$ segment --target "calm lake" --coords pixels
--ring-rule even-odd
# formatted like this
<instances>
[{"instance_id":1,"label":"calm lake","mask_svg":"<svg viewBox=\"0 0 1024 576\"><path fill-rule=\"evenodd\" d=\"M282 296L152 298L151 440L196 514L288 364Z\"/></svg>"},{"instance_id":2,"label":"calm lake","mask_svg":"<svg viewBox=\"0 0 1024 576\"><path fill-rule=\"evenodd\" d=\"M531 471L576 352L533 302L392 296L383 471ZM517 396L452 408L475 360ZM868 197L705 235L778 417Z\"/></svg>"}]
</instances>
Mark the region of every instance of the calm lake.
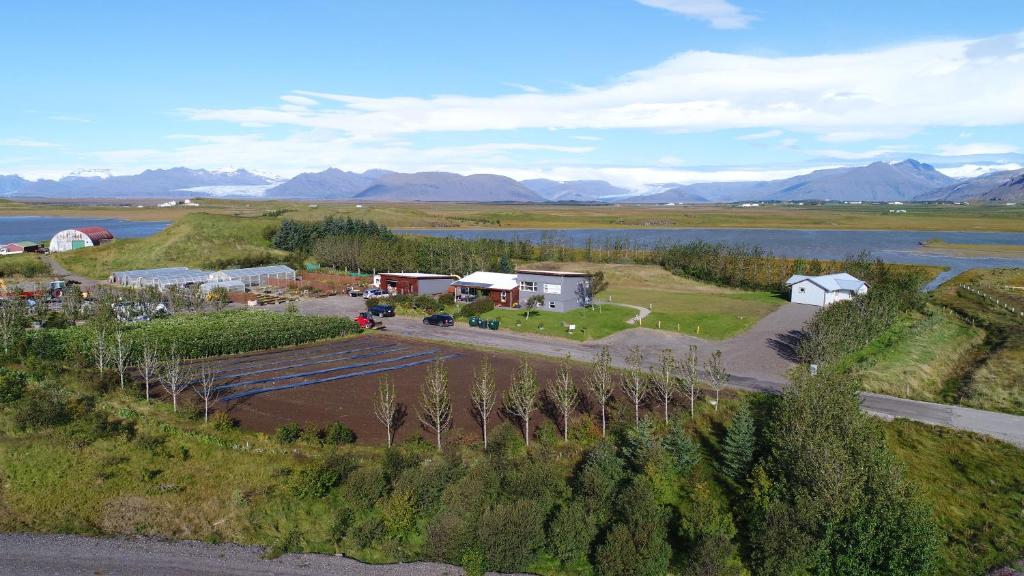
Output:
<instances>
[{"instance_id":1,"label":"calm lake","mask_svg":"<svg viewBox=\"0 0 1024 576\"><path fill-rule=\"evenodd\" d=\"M954 275L971 268L1024 267L1024 259L963 257L922 253L920 243L933 238L956 244L1009 244L1024 245L1024 233L992 232L878 231L872 230L811 230L724 228L683 228L679 229L648 229L488 230L429 229L401 230L402 233L465 238L486 238L537 241L554 238L580 248L590 239L595 246L622 240L638 247L648 247L701 240L709 242L753 246L758 245L780 256L795 258L838 260L865 251L888 262L947 266L951 269L941 275L927 287L932 288Z\"/></svg>"},{"instance_id":2,"label":"calm lake","mask_svg":"<svg viewBox=\"0 0 1024 576\"><path fill-rule=\"evenodd\" d=\"M116 238L133 238L149 236L166 228L171 223L162 221L146 221L142 222L113 219L37 216L0 216L0 243L23 241L33 241L37 242L48 241L55 233L65 229L89 226L99 226L110 230Z\"/></svg>"}]
</instances>

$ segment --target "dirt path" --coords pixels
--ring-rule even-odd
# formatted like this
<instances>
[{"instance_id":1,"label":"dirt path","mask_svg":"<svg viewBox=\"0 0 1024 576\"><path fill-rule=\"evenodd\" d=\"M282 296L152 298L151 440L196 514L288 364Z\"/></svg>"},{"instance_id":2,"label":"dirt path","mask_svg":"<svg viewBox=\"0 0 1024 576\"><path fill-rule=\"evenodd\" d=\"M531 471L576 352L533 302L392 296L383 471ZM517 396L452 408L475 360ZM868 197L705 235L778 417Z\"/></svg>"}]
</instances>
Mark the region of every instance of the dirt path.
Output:
<instances>
[{"instance_id":1,"label":"dirt path","mask_svg":"<svg viewBox=\"0 0 1024 576\"><path fill-rule=\"evenodd\" d=\"M346 557L314 554L287 554L273 560L262 559L264 548L229 544L210 544L192 541L171 542L145 538L98 538L64 535L20 534L0 534L0 576L107 575L171 574L185 576L311 576L343 574L357 576L443 576L464 574L460 568L439 563L425 562L385 565L370 565Z\"/></svg>"}]
</instances>

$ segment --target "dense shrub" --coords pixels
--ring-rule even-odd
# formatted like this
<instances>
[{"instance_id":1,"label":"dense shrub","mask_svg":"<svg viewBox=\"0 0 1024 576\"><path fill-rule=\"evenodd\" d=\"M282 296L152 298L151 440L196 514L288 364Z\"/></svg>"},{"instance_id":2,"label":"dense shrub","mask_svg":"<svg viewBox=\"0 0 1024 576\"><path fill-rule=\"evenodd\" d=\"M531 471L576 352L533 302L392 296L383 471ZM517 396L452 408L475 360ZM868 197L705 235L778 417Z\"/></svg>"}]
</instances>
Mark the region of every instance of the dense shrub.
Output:
<instances>
[{"instance_id":1,"label":"dense shrub","mask_svg":"<svg viewBox=\"0 0 1024 576\"><path fill-rule=\"evenodd\" d=\"M179 315L128 325L126 335L135 343L135 349L140 349L143 341L153 342L161 350L175 350L178 354L188 358L194 358L251 351L298 344L357 333L358 325L350 319L335 317L311 317L264 311L237 310L201 314ZM28 350L31 355L41 358L65 361L88 356L98 333L93 325L83 325L70 328L38 331L29 335Z\"/></svg>"},{"instance_id":2,"label":"dense shrub","mask_svg":"<svg viewBox=\"0 0 1024 576\"><path fill-rule=\"evenodd\" d=\"M293 489L298 496L309 498L322 498L334 487L345 480L352 471L356 469L356 463L349 455L331 454L302 468L293 476L292 483Z\"/></svg>"},{"instance_id":3,"label":"dense shrub","mask_svg":"<svg viewBox=\"0 0 1024 576\"><path fill-rule=\"evenodd\" d=\"M588 506L591 513L602 519L610 514L612 501L626 475L626 466L624 461L616 455L614 445L606 441L597 443L585 456L582 464L574 477L575 491Z\"/></svg>"},{"instance_id":4,"label":"dense shrub","mask_svg":"<svg viewBox=\"0 0 1024 576\"><path fill-rule=\"evenodd\" d=\"M224 412L216 412L210 416L210 422L214 429L220 431L226 431L235 428L237 425L237 421L226 413Z\"/></svg>"},{"instance_id":5,"label":"dense shrub","mask_svg":"<svg viewBox=\"0 0 1024 576\"><path fill-rule=\"evenodd\" d=\"M589 516L586 504L575 499L562 504L552 519L548 528L548 547L552 555L567 564L586 556L594 539L597 535L598 527Z\"/></svg>"},{"instance_id":6,"label":"dense shrub","mask_svg":"<svg viewBox=\"0 0 1024 576\"><path fill-rule=\"evenodd\" d=\"M279 442L288 444L293 443L301 437L303 431L301 426L296 423L288 423L277 428L274 433L274 438Z\"/></svg>"},{"instance_id":7,"label":"dense shrub","mask_svg":"<svg viewBox=\"0 0 1024 576\"><path fill-rule=\"evenodd\" d=\"M489 570L504 572L523 571L534 559L545 542L544 524L545 512L543 507L531 499L525 499L516 501L500 503L483 515L480 521L479 540Z\"/></svg>"},{"instance_id":8,"label":"dense shrub","mask_svg":"<svg viewBox=\"0 0 1024 576\"><path fill-rule=\"evenodd\" d=\"M21 399L25 392L27 381L27 377L25 373L16 370L0 367L0 404L12 403Z\"/></svg>"},{"instance_id":9,"label":"dense shrub","mask_svg":"<svg viewBox=\"0 0 1024 576\"><path fill-rule=\"evenodd\" d=\"M654 486L646 476L634 476L632 480L621 492L616 500L616 518L603 542L597 549L595 567L601 576L637 575L661 575L667 572L672 551L667 539L667 513L658 500Z\"/></svg>"},{"instance_id":10,"label":"dense shrub","mask_svg":"<svg viewBox=\"0 0 1024 576\"><path fill-rule=\"evenodd\" d=\"M488 298L479 298L476 300L468 304L461 306L455 316L467 318L471 316L478 316L488 312L495 308L493 301Z\"/></svg>"},{"instance_id":11,"label":"dense shrub","mask_svg":"<svg viewBox=\"0 0 1024 576\"><path fill-rule=\"evenodd\" d=\"M336 421L327 426L324 432L324 442L335 445L346 444L350 444L356 442L356 434L342 422Z\"/></svg>"},{"instance_id":12,"label":"dense shrub","mask_svg":"<svg viewBox=\"0 0 1024 576\"><path fill-rule=\"evenodd\" d=\"M13 419L15 426L20 430L40 429L50 427L65 425L72 419L72 412L70 407L59 390L48 388L33 388L27 390L23 398L14 404L15 409Z\"/></svg>"},{"instance_id":13,"label":"dense shrub","mask_svg":"<svg viewBox=\"0 0 1024 576\"><path fill-rule=\"evenodd\" d=\"M377 465L361 466L350 474L344 484L344 491L348 498L349 502L360 509L371 509L387 493L388 485L382 466Z\"/></svg>"}]
</instances>

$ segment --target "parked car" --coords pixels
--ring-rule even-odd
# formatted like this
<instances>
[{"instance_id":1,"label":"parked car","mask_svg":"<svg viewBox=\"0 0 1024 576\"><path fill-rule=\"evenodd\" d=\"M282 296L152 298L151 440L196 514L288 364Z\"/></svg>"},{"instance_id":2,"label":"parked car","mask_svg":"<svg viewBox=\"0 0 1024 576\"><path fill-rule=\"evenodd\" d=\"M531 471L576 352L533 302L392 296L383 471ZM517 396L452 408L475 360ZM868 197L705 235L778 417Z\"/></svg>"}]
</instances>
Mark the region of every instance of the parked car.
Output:
<instances>
[{"instance_id":1,"label":"parked car","mask_svg":"<svg viewBox=\"0 0 1024 576\"><path fill-rule=\"evenodd\" d=\"M385 297L387 294L378 288L368 288L363 291L363 298L365 299Z\"/></svg>"},{"instance_id":2,"label":"parked car","mask_svg":"<svg viewBox=\"0 0 1024 576\"><path fill-rule=\"evenodd\" d=\"M373 318L368 312L360 312L353 320L363 329L371 329L377 327L377 322Z\"/></svg>"},{"instance_id":3,"label":"parked car","mask_svg":"<svg viewBox=\"0 0 1024 576\"><path fill-rule=\"evenodd\" d=\"M359 297L363 295L363 291L361 289L355 288L349 288L347 291L350 297Z\"/></svg>"},{"instance_id":4,"label":"parked car","mask_svg":"<svg viewBox=\"0 0 1024 576\"><path fill-rule=\"evenodd\" d=\"M426 325L441 326L448 327L453 326L455 322L453 317L449 314L436 314L424 318L422 322Z\"/></svg>"},{"instance_id":5,"label":"parked car","mask_svg":"<svg viewBox=\"0 0 1024 576\"><path fill-rule=\"evenodd\" d=\"M395 310L394 306L390 305L383 304L380 304L369 307L368 311L372 316L391 317L395 317Z\"/></svg>"}]
</instances>

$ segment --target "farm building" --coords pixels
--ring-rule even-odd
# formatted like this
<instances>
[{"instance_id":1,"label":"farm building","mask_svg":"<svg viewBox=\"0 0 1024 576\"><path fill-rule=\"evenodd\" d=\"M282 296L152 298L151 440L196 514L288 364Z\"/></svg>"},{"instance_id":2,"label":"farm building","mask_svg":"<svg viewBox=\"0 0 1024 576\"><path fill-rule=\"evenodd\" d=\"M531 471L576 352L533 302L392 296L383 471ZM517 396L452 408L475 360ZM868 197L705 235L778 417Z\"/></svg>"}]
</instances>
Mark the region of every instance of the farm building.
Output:
<instances>
[{"instance_id":1,"label":"farm building","mask_svg":"<svg viewBox=\"0 0 1024 576\"><path fill-rule=\"evenodd\" d=\"M791 302L819 306L826 306L835 302L850 299L857 295L865 294L868 290L868 284L846 273L838 273L820 276L814 276L794 275L787 280L787 286L791 286Z\"/></svg>"},{"instance_id":2,"label":"farm building","mask_svg":"<svg viewBox=\"0 0 1024 576\"><path fill-rule=\"evenodd\" d=\"M516 274L510 274L487 272L474 272L452 283L449 292L453 293L458 301L469 302L481 297L489 298L497 307L519 307L519 288Z\"/></svg>"},{"instance_id":3,"label":"farm building","mask_svg":"<svg viewBox=\"0 0 1024 576\"><path fill-rule=\"evenodd\" d=\"M589 274L578 272L531 270L518 270L517 275L519 291L519 305L523 307L530 298L539 295L544 297L544 308L552 311L563 312L590 305L592 301L592 295Z\"/></svg>"},{"instance_id":4,"label":"farm building","mask_svg":"<svg viewBox=\"0 0 1024 576\"><path fill-rule=\"evenodd\" d=\"M111 276L112 281L122 285L136 287L155 286L162 290L174 286L180 287L195 284L203 284L210 280L211 272L203 270L177 267L175 268L163 268L144 270L137 270L121 272L114 272Z\"/></svg>"},{"instance_id":5,"label":"farm building","mask_svg":"<svg viewBox=\"0 0 1024 576\"><path fill-rule=\"evenodd\" d=\"M105 228L92 226L69 229L61 231L54 235L50 241L48 249L52 252L62 252L76 249L101 245L114 239L113 234Z\"/></svg>"},{"instance_id":6,"label":"farm building","mask_svg":"<svg viewBox=\"0 0 1024 576\"><path fill-rule=\"evenodd\" d=\"M210 275L210 281L226 281L235 280L243 282L246 288L267 285L270 279L292 281L296 280L296 271L285 265L271 265L258 267L221 270Z\"/></svg>"},{"instance_id":7,"label":"farm building","mask_svg":"<svg viewBox=\"0 0 1024 576\"><path fill-rule=\"evenodd\" d=\"M454 281L458 280L458 276L420 273L379 273L379 288L393 294L428 295L436 295L446 293Z\"/></svg>"},{"instance_id":8,"label":"farm building","mask_svg":"<svg viewBox=\"0 0 1024 576\"><path fill-rule=\"evenodd\" d=\"M12 243L0 244L0 255L7 255L18 254L26 252L36 252L40 251L41 247L38 243L25 241Z\"/></svg>"}]
</instances>

